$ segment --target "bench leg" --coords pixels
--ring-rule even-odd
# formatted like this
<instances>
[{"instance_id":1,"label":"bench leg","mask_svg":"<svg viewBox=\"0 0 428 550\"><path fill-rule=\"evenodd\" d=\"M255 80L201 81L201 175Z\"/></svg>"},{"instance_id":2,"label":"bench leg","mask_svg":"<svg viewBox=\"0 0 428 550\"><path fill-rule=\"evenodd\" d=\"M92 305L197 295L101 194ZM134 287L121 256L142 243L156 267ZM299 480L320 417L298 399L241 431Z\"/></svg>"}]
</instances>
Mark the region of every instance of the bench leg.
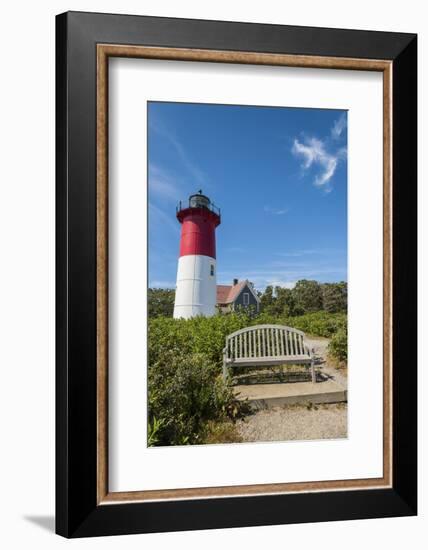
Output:
<instances>
[{"instance_id":1,"label":"bench leg","mask_svg":"<svg viewBox=\"0 0 428 550\"><path fill-rule=\"evenodd\" d=\"M225 383L226 383L228 375L228 371L226 363L226 361L223 361L223 379Z\"/></svg>"},{"instance_id":2,"label":"bench leg","mask_svg":"<svg viewBox=\"0 0 428 550\"><path fill-rule=\"evenodd\" d=\"M312 383L316 383L315 363L313 359L312 358L311 365L311 369Z\"/></svg>"}]
</instances>

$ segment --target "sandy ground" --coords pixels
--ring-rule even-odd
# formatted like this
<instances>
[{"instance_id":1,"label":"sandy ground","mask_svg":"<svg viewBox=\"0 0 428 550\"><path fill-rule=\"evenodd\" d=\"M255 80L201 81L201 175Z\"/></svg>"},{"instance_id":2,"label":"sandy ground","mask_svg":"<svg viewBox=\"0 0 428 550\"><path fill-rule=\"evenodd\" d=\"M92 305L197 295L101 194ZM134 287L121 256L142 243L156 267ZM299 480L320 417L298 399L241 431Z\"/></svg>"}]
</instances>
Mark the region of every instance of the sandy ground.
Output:
<instances>
[{"instance_id":1,"label":"sandy ground","mask_svg":"<svg viewBox=\"0 0 428 550\"><path fill-rule=\"evenodd\" d=\"M313 406L299 405L291 405L258 411L236 424L237 430L244 441L276 441L299 440L334 439L347 437L347 404L342 403L338 404L326 404ZM320 371L344 387L347 388L347 376L345 371L339 370L328 364L326 359L328 339L308 339L309 345L314 348L315 354L318 358Z\"/></svg>"},{"instance_id":2,"label":"sandy ground","mask_svg":"<svg viewBox=\"0 0 428 550\"><path fill-rule=\"evenodd\" d=\"M316 356L319 362L319 367L320 371L330 377L345 388L347 388L347 371L344 369L337 369L333 366L328 363L327 356L327 349L329 340L325 338L314 339L307 338L306 340L309 346L314 349L315 356Z\"/></svg>"},{"instance_id":3,"label":"sandy ground","mask_svg":"<svg viewBox=\"0 0 428 550\"><path fill-rule=\"evenodd\" d=\"M238 422L236 426L239 434L244 441L275 441L300 440L334 439L347 437L347 404L339 404L317 405L310 408L298 405L292 405L259 411L242 421Z\"/></svg>"}]
</instances>

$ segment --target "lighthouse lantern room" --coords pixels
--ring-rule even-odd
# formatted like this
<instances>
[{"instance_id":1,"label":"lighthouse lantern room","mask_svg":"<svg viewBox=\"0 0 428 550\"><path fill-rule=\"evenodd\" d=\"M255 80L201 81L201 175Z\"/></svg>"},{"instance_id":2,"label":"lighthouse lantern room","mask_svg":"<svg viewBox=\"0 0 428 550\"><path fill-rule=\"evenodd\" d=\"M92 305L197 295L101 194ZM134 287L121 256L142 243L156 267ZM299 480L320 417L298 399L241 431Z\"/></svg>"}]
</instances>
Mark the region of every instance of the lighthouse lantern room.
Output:
<instances>
[{"instance_id":1,"label":"lighthouse lantern room","mask_svg":"<svg viewBox=\"0 0 428 550\"><path fill-rule=\"evenodd\" d=\"M211 316L215 314L216 308L216 257L215 234L216 227L221 223L220 210L200 190L199 193L190 196L187 204L178 203L176 216L181 225L181 234L174 311L174 317L187 319L198 315Z\"/></svg>"}]
</instances>

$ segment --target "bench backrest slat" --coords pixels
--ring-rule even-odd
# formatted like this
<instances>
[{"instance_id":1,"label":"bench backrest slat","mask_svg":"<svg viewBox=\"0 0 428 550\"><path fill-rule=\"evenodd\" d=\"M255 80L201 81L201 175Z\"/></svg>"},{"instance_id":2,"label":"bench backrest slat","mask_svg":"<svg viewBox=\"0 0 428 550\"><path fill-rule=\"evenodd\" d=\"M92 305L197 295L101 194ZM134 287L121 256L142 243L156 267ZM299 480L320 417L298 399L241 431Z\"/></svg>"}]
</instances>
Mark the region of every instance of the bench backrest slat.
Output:
<instances>
[{"instance_id":1,"label":"bench backrest slat","mask_svg":"<svg viewBox=\"0 0 428 550\"><path fill-rule=\"evenodd\" d=\"M253 357L257 357L257 336L256 331L254 331L252 332L253 338Z\"/></svg>"},{"instance_id":2,"label":"bench backrest slat","mask_svg":"<svg viewBox=\"0 0 428 550\"><path fill-rule=\"evenodd\" d=\"M290 356L305 356L309 354L308 349L304 342L304 332L293 328L280 325L256 325L258 326L248 327L235 332L226 337L226 342L225 353L227 358L234 359L242 358L246 359L253 358L285 357Z\"/></svg>"}]
</instances>

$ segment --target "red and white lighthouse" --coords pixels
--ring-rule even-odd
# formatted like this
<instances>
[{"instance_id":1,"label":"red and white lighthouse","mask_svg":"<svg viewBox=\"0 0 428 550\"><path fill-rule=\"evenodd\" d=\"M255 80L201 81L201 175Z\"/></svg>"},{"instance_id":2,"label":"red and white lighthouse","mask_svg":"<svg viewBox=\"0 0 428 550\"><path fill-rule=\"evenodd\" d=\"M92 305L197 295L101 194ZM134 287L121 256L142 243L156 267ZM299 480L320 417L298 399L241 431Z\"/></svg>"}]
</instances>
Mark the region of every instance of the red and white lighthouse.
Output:
<instances>
[{"instance_id":1,"label":"red and white lighthouse","mask_svg":"<svg viewBox=\"0 0 428 550\"><path fill-rule=\"evenodd\" d=\"M216 227L221 223L220 210L200 190L198 194L191 195L187 204L183 206L181 201L177 209L177 219L182 224L174 310L174 318L183 318L187 319L198 315L211 316L216 313L216 257L215 234Z\"/></svg>"}]
</instances>

